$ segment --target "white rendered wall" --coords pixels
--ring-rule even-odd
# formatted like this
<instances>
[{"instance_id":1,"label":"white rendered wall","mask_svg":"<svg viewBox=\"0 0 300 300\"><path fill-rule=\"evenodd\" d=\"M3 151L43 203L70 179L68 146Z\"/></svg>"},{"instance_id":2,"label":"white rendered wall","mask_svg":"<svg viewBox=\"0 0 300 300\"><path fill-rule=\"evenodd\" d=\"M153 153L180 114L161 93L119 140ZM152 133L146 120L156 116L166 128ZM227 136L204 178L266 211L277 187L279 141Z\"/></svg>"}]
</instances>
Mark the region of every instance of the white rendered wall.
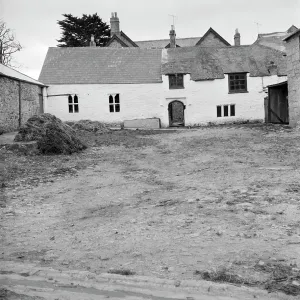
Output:
<instances>
[{"instance_id":1,"label":"white rendered wall","mask_svg":"<svg viewBox=\"0 0 300 300\"><path fill-rule=\"evenodd\" d=\"M179 89L169 90L168 76L163 76L164 96L160 103L162 110L163 108L164 115L162 119L164 124L168 123L168 105L171 101L178 100L182 101L186 105L185 114L185 125L207 124L208 122L217 123L221 123L245 120L264 120L264 99L267 95L262 89L268 85L278 83L286 80L286 77L271 76L263 77L250 77L247 74L247 85L248 93L244 93L228 94L228 75L225 75L225 79L219 79L208 81L194 81L190 80L190 75L184 77L184 89ZM217 105L229 105L235 103L235 117L217 117Z\"/></svg>"},{"instance_id":2,"label":"white rendered wall","mask_svg":"<svg viewBox=\"0 0 300 300\"><path fill-rule=\"evenodd\" d=\"M64 121L69 120L76 120L87 119L96 120L108 123L120 123L125 120L149 118L160 118L163 127L169 127L168 105L171 101L178 100L182 101L186 105L185 114L185 125L207 124L208 122L217 123L221 123L246 120L264 120L264 99L267 95L262 89L268 85L278 83L286 80L286 77L271 76L265 77L247 77L247 81L248 93L228 94L228 75L223 79L193 82L190 78L190 74L184 75L184 89L169 90L168 76L163 76L163 83L149 84L106 84L100 85L96 84L60 85L51 85L47 90L48 97L45 100L45 111L55 115ZM235 117L217 117L216 105L229 105L235 103ZM69 113L68 106L68 95L62 96L54 96L52 95L65 94L77 95L79 100L79 113ZM120 93L120 113L109 113L109 95Z\"/></svg>"},{"instance_id":3,"label":"white rendered wall","mask_svg":"<svg viewBox=\"0 0 300 300\"><path fill-rule=\"evenodd\" d=\"M46 107L46 112L53 114L64 121L69 120L78 120L85 119L96 120L109 123L117 123L132 119L155 118L161 118L161 112L159 104L163 93L163 86L160 82L155 84L98 84L58 85L51 85L48 89L48 95ZM77 95L79 100L79 113L69 113L68 106L68 95L62 96L54 96L52 95L65 94ZM120 112L109 113L109 94L120 94Z\"/></svg>"}]
</instances>

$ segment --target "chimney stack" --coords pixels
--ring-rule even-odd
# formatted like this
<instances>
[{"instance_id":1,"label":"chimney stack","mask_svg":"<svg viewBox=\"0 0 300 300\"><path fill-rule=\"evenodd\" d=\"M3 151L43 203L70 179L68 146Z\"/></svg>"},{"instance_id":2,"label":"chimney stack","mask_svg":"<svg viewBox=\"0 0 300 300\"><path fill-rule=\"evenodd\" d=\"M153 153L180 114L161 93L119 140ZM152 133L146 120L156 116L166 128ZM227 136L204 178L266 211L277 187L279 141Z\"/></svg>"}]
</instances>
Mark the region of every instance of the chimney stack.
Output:
<instances>
[{"instance_id":1,"label":"chimney stack","mask_svg":"<svg viewBox=\"0 0 300 300\"><path fill-rule=\"evenodd\" d=\"M117 36L120 32L119 19L117 15L117 12L112 12L110 20L111 34L111 38L115 33Z\"/></svg>"},{"instance_id":2,"label":"chimney stack","mask_svg":"<svg viewBox=\"0 0 300 300\"><path fill-rule=\"evenodd\" d=\"M240 46L240 32L239 34L238 29L235 30L234 41L234 45L236 46Z\"/></svg>"},{"instance_id":3,"label":"chimney stack","mask_svg":"<svg viewBox=\"0 0 300 300\"><path fill-rule=\"evenodd\" d=\"M174 25L171 25L171 29L169 34L170 38L170 48L176 48L176 36L175 29Z\"/></svg>"},{"instance_id":4,"label":"chimney stack","mask_svg":"<svg viewBox=\"0 0 300 300\"><path fill-rule=\"evenodd\" d=\"M94 40L94 35L92 34L91 36L90 47L96 47L96 44Z\"/></svg>"}]
</instances>

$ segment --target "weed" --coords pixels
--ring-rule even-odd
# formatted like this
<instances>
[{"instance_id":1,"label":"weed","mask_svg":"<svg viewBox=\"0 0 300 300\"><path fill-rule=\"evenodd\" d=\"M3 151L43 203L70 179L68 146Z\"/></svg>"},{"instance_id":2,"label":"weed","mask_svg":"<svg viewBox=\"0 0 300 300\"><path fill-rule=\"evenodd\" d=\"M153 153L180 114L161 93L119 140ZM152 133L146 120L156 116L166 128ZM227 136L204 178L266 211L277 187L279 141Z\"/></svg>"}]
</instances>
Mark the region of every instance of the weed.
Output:
<instances>
[{"instance_id":1,"label":"weed","mask_svg":"<svg viewBox=\"0 0 300 300\"><path fill-rule=\"evenodd\" d=\"M128 269L112 269L114 270L109 270L108 273L122 275L127 276L131 276L136 274L136 273Z\"/></svg>"}]
</instances>

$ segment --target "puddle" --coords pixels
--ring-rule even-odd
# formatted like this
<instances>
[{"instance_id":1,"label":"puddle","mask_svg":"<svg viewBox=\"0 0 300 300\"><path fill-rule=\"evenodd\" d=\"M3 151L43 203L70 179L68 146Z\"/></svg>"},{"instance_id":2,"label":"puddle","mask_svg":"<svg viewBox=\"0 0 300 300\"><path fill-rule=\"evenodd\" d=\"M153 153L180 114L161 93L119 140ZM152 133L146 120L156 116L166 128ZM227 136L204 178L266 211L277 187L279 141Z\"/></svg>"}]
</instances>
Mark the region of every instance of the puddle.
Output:
<instances>
[{"instance_id":1,"label":"puddle","mask_svg":"<svg viewBox=\"0 0 300 300\"><path fill-rule=\"evenodd\" d=\"M275 170L279 171L284 170L293 170L294 168L290 166L271 166L267 167L261 167L258 169L271 170Z\"/></svg>"},{"instance_id":2,"label":"puddle","mask_svg":"<svg viewBox=\"0 0 300 300\"><path fill-rule=\"evenodd\" d=\"M45 281L35 281L26 279L22 280L7 278L0 278L0 286L7 286L5 287L14 286L23 286L28 289L32 289L37 288L37 290L41 289L52 289L58 291L60 290L74 293L74 292L78 293L96 295L106 296L107 298L114 297L118 299L125 298L129 296L134 297L139 297L142 299L165 300L183 300L183 298L171 298L159 297L141 293L135 292L116 290L112 291L99 290L95 288L88 288L76 285L68 284L63 284L53 283ZM49 292L49 290L45 290L45 292Z\"/></svg>"}]
</instances>

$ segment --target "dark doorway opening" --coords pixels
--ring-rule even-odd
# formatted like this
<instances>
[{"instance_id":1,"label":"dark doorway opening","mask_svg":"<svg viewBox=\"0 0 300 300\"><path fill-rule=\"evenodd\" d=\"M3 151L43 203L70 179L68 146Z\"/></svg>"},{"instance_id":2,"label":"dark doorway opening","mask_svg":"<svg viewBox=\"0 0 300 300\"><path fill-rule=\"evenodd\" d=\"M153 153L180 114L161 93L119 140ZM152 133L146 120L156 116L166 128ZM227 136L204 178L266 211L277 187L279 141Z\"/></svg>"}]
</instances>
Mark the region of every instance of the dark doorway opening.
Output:
<instances>
[{"instance_id":1,"label":"dark doorway opening","mask_svg":"<svg viewBox=\"0 0 300 300\"><path fill-rule=\"evenodd\" d=\"M170 127L173 127L184 126L184 115L185 105L180 101L176 100L171 102L170 102L168 106L169 118L169 123Z\"/></svg>"},{"instance_id":2,"label":"dark doorway opening","mask_svg":"<svg viewBox=\"0 0 300 300\"><path fill-rule=\"evenodd\" d=\"M265 100L265 123L270 123L289 124L288 91L287 81L282 83L276 84L268 86L268 96Z\"/></svg>"}]
</instances>

